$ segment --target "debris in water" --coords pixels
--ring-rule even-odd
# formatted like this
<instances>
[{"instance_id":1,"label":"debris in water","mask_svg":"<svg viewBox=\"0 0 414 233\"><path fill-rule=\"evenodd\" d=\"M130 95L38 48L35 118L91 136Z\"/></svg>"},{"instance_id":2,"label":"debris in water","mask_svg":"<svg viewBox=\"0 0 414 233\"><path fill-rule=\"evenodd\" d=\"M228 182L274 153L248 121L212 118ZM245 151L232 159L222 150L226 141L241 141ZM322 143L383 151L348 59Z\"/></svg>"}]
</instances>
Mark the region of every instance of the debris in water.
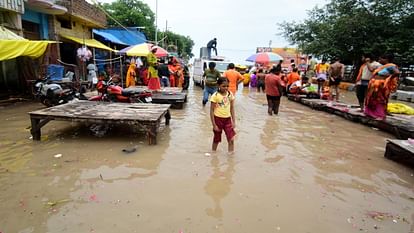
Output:
<instances>
[{"instance_id":1,"label":"debris in water","mask_svg":"<svg viewBox=\"0 0 414 233\"><path fill-rule=\"evenodd\" d=\"M61 199L63 200L53 201L49 201L45 204L51 207L56 206L58 204L59 204L72 201L71 199Z\"/></svg>"},{"instance_id":2,"label":"debris in water","mask_svg":"<svg viewBox=\"0 0 414 233\"><path fill-rule=\"evenodd\" d=\"M206 156L208 157L212 155L209 153L205 153L205 157Z\"/></svg>"},{"instance_id":3,"label":"debris in water","mask_svg":"<svg viewBox=\"0 0 414 233\"><path fill-rule=\"evenodd\" d=\"M100 179L103 180L103 177L101 173L100 175Z\"/></svg>"},{"instance_id":4,"label":"debris in water","mask_svg":"<svg viewBox=\"0 0 414 233\"><path fill-rule=\"evenodd\" d=\"M91 201L93 201L98 202L98 198L97 198L96 194L94 194L90 196L89 199Z\"/></svg>"},{"instance_id":5,"label":"debris in water","mask_svg":"<svg viewBox=\"0 0 414 233\"><path fill-rule=\"evenodd\" d=\"M391 220L395 223L397 223L397 220L395 219Z\"/></svg>"},{"instance_id":6,"label":"debris in water","mask_svg":"<svg viewBox=\"0 0 414 233\"><path fill-rule=\"evenodd\" d=\"M111 128L107 125L98 124L94 124L89 127L89 128L94 136L101 137L105 136L109 130Z\"/></svg>"},{"instance_id":7,"label":"debris in water","mask_svg":"<svg viewBox=\"0 0 414 233\"><path fill-rule=\"evenodd\" d=\"M130 148L126 148L122 150L122 152L127 153L131 153L136 152L137 148L135 145L134 147Z\"/></svg>"},{"instance_id":8,"label":"debris in water","mask_svg":"<svg viewBox=\"0 0 414 233\"><path fill-rule=\"evenodd\" d=\"M389 213L385 213L376 211L369 211L368 213L367 211L367 216L368 216L378 221L381 221L385 219L386 218L393 218L393 215Z\"/></svg>"},{"instance_id":9,"label":"debris in water","mask_svg":"<svg viewBox=\"0 0 414 233\"><path fill-rule=\"evenodd\" d=\"M372 129L378 131L380 129L373 127L372 128Z\"/></svg>"},{"instance_id":10,"label":"debris in water","mask_svg":"<svg viewBox=\"0 0 414 233\"><path fill-rule=\"evenodd\" d=\"M58 154L54 155L55 158L59 158L62 157L62 154Z\"/></svg>"}]
</instances>

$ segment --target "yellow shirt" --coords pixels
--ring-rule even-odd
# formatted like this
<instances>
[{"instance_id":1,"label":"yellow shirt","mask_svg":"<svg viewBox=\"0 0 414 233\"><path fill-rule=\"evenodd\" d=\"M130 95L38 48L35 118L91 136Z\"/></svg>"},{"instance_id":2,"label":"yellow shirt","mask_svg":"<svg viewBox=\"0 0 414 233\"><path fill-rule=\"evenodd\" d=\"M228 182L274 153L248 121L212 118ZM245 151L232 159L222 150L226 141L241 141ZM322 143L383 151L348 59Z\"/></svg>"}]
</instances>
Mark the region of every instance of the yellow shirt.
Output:
<instances>
[{"instance_id":1,"label":"yellow shirt","mask_svg":"<svg viewBox=\"0 0 414 233\"><path fill-rule=\"evenodd\" d=\"M214 113L215 116L223 118L227 118L231 117L231 110L230 112L231 106L231 101L234 101L235 98L233 94L229 91L228 92L225 96L224 94L224 96L218 92L216 92L211 96L210 101L213 103L211 104L215 104Z\"/></svg>"}]
</instances>

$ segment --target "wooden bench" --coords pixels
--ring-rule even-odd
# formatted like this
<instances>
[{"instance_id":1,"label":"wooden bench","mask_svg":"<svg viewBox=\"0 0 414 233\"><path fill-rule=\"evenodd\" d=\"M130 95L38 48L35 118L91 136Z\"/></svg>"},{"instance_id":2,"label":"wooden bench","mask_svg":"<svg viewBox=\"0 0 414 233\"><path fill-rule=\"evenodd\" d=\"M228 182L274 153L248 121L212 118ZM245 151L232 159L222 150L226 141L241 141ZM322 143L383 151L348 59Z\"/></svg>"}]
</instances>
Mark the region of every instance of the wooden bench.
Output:
<instances>
[{"instance_id":1,"label":"wooden bench","mask_svg":"<svg viewBox=\"0 0 414 233\"><path fill-rule=\"evenodd\" d=\"M409 166L414 167L414 144L410 144L408 140L399 140L389 139L388 141L387 139L386 150L384 156L389 159L396 161Z\"/></svg>"},{"instance_id":2,"label":"wooden bench","mask_svg":"<svg viewBox=\"0 0 414 233\"><path fill-rule=\"evenodd\" d=\"M176 87L167 87L163 88L157 92L149 90L146 86L136 86L134 87L129 87L125 89L133 92L136 91L136 92L151 91L152 93L152 103L161 104L171 104L171 108L181 109L184 107L184 103L187 102L187 93L182 91L182 88Z\"/></svg>"},{"instance_id":3,"label":"wooden bench","mask_svg":"<svg viewBox=\"0 0 414 233\"><path fill-rule=\"evenodd\" d=\"M100 102L90 101L77 101L40 110L29 112L31 120L31 133L33 137L33 140L41 140L41 128L46 125L49 121L54 120L77 122L96 124L127 124L141 127L146 131L148 138L148 142L150 145L158 143L156 142L157 132L163 116L166 120L166 125L168 125L171 117L169 111L170 105L164 104L121 103Z\"/></svg>"}]
</instances>

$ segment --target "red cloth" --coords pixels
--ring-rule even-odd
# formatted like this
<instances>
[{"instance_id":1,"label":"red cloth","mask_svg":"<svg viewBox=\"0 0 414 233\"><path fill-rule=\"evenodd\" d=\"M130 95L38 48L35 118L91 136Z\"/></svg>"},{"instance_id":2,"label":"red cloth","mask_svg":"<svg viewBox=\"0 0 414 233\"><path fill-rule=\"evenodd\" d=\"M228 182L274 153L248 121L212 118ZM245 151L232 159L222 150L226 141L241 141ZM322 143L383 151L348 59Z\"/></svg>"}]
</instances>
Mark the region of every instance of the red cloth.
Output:
<instances>
[{"instance_id":1,"label":"red cloth","mask_svg":"<svg viewBox=\"0 0 414 233\"><path fill-rule=\"evenodd\" d=\"M161 88L159 78L149 78L148 87L148 89L153 90L160 90Z\"/></svg>"}]
</instances>

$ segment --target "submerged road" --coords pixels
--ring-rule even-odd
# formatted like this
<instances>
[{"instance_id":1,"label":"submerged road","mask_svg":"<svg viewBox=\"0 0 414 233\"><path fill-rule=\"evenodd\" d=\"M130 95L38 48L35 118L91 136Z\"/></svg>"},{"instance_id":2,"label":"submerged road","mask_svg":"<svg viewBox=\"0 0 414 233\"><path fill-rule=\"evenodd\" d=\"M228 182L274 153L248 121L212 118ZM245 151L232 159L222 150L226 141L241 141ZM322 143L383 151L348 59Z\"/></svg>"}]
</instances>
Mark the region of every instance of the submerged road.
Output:
<instances>
[{"instance_id":1,"label":"submerged road","mask_svg":"<svg viewBox=\"0 0 414 233\"><path fill-rule=\"evenodd\" d=\"M209 115L209 106L203 108L201 104L202 93L199 86L189 90L188 102L182 110L173 110L170 126L161 128L156 146L147 145L144 135L139 130L126 127L113 127L105 134L98 132L93 133L89 128L77 123L52 121L42 128L42 142L31 141L29 112L44 107L37 103L20 103L0 108L0 232L161 232L185 233L190 232L301 232L305 233L392 232L414 232L414 171L384 158L386 139L393 136L324 112L314 111L306 107L283 98L279 116L267 116L265 95L245 88L236 95L237 133L235 144L236 152L230 156L226 153L227 144L224 137L217 153L211 153L210 149L213 135Z\"/></svg>"}]
</instances>

